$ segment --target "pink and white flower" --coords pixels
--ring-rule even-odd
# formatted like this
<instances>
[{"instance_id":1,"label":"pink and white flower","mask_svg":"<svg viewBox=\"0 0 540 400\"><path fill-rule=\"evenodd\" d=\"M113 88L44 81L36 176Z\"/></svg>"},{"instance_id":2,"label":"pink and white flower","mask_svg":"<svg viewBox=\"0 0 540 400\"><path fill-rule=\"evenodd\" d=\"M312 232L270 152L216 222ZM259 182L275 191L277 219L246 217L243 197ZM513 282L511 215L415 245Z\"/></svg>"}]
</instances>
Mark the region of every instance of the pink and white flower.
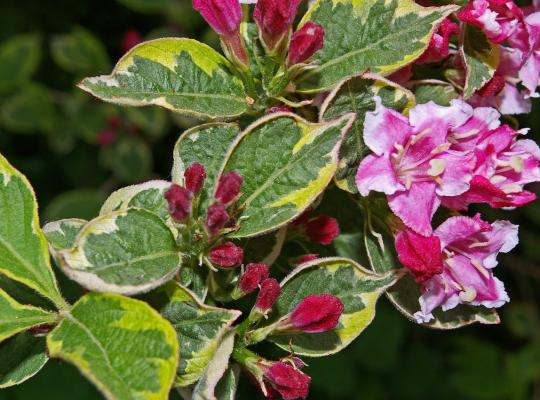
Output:
<instances>
[{"instance_id":1,"label":"pink and white flower","mask_svg":"<svg viewBox=\"0 0 540 400\"><path fill-rule=\"evenodd\" d=\"M474 153L470 151L458 151L450 149L451 145L448 141L448 132L465 124L471 118L472 108L462 101L455 101L448 107L439 106L432 102L417 106L411 110L409 118L382 105L379 98L374 112L367 113L364 126L364 141L374 154L365 157L359 167L356 178L356 182L361 196L367 196L372 190L387 194L390 208L407 226L422 235L428 235L432 233L431 220L440 203L440 196L456 196L468 191L474 165Z\"/></svg>"},{"instance_id":2,"label":"pink and white flower","mask_svg":"<svg viewBox=\"0 0 540 400\"><path fill-rule=\"evenodd\" d=\"M424 265L427 259L439 263L442 254L442 272L432 275L429 279L421 280L420 312L415 313L416 320L420 323L428 322L434 318L432 311L439 307L444 311L450 310L461 304L494 308L499 307L510 300L502 282L493 275L493 268L497 266L497 254L506 253L513 249L518 243L518 227L507 221L497 221L492 224L483 221L478 214L473 218L463 216L451 217L438 227L430 240L436 243L435 237L440 241L440 246L424 246L424 250L435 253L431 255L422 254L421 260L414 263L414 259L419 257L418 252L411 251L412 247L399 245L403 237L398 235L396 242L396 247L401 260L409 260L404 264L407 268L411 262L415 265ZM426 270L437 271L440 267L436 264L435 268L424 266Z\"/></svg>"},{"instance_id":3,"label":"pink and white flower","mask_svg":"<svg viewBox=\"0 0 540 400\"><path fill-rule=\"evenodd\" d=\"M520 8L511 0L471 0L458 14L458 18L462 21L480 27L491 41L498 44L503 42L509 38L516 30L520 22L523 18L523 14Z\"/></svg>"}]
</instances>

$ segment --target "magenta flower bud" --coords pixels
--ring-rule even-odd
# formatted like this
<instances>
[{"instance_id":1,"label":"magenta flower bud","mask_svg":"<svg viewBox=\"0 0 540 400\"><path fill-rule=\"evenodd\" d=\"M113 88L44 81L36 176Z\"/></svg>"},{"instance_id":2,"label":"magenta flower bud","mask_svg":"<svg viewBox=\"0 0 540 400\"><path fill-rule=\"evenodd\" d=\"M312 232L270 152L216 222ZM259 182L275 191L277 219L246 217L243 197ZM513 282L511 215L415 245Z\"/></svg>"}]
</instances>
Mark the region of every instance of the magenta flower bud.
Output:
<instances>
[{"instance_id":1,"label":"magenta flower bud","mask_svg":"<svg viewBox=\"0 0 540 400\"><path fill-rule=\"evenodd\" d=\"M337 325L340 317L344 310L344 305L338 297L330 294L322 294L318 295L307 295L292 312L290 318L291 324L296 329L308 333L319 333L328 331L334 329Z\"/></svg>"},{"instance_id":2,"label":"magenta flower bud","mask_svg":"<svg viewBox=\"0 0 540 400\"><path fill-rule=\"evenodd\" d=\"M256 300L256 308L264 312L271 309L279 296L281 292L281 289L279 283L276 279L272 278L267 278L262 281L260 289L258 296Z\"/></svg>"},{"instance_id":3,"label":"magenta flower bud","mask_svg":"<svg viewBox=\"0 0 540 400\"><path fill-rule=\"evenodd\" d=\"M234 171L232 171L224 174L220 177L218 186L216 192L215 198L226 205L236 199L240 192L241 187L243 182L243 178L239 174Z\"/></svg>"},{"instance_id":4,"label":"magenta flower bud","mask_svg":"<svg viewBox=\"0 0 540 400\"><path fill-rule=\"evenodd\" d=\"M226 224L229 220L229 216L224 205L220 203L216 203L208 207L206 215L205 225L208 230L210 234L214 235L218 233Z\"/></svg>"},{"instance_id":5,"label":"magenta flower bud","mask_svg":"<svg viewBox=\"0 0 540 400\"><path fill-rule=\"evenodd\" d=\"M309 21L299 30L295 32L292 36L291 42L289 46L289 51L287 65L293 65L306 62L309 59L318 51L323 48L324 42L324 28L320 25Z\"/></svg>"},{"instance_id":6,"label":"magenta flower bud","mask_svg":"<svg viewBox=\"0 0 540 400\"><path fill-rule=\"evenodd\" d=\"M259 28L263 42L267 49L271 51L275 49L285 37L287 37L290 31L296 15L298 7L302 0L258 0L257 4L254 11L253 16Z\"/></svg>"},{"instance_id":7,"label":"magenta flower bud","mask_svg":"<svg viewBox=\"0 0 540 400\"><path fill-rule=\"evenodd\" d=\"M225 268L230 268L241 264L243 260L243 249L237 246L231 242L226 242L226 243L219 245L210 250L209 258L212 263Z\"/></svg>"},{"instance_id":8,"label":"magenta flower bud","mask_svg":"<svg viewBox=\"0 0 540 400\"><path fill-rule=\"evenodd\" d=\"M239 0L193 0L193 8L199 12L216 33L217 33L221 36L227 36L235 34L239 29L242 18L242 10Z\"/></svg>"},{"instance_id":9,"label":"magenta flower bud","mask_svg":"<svg viewBox=\"0 0 540 400\"><path fill-rule=\"evenodd\" d=\"M292 112L292 109L288 106L283 104L281 105L273 106L267 110L267 114L271 114L281 112Z\"/></svg>"},{"instance_id":10,"label":"magenta flower bud","mask_svg":"<svg viewBox=\"0 0 540 400\"><path fill-rule=\"evenodd\" d=\"M195 162L188 167L184 173L185 186L190 192L195 194L200 192L202 188L207 175L205 168L201 163Z\"/></svg>"},{"instance_id":11,"label":"magenta flower bud","mask_svg":"<svg viewBox=\"0 0 540 400\"><path fill-rule=\"evenodd\" d=\"M127 31L126 31L123 38L122 45L123 52L126 53L134 47L136 46L142 42L142 38L140 33L137 30L131 29Z\"/></svg>"},{"instance_id":12,"label":"magenta flower bud","mask_svg":"<svg viewBox=\"0 0 540 400\"><path fill-rule=\"evenodd\" d=\"M263 378L266 389L270 397L268 398L277 398L281 397L285 400L307 399L311 378L306 374L288 363L278 361L280 362L274 362L269 366L265 368ZM277 393L279 396L275 397Z\"/></svg>"},{"instance_id":13,"label":"magenta flower bud","mask_svg":"<svg viewBox=\"0 0 540 400\"><path fill-rule=\"evenodd\" d=\"M324 215L312 219L308 221L305 225L305 231L308 238L311 242L327 245L331 244L334 240L340 233L339 225L336 219Z\"/></svg>"},{"instance_id":14,"label":"magenta flower bud","mask_svg":"<svg viewBox=\"0 0 540 400\"><path fill-rule=\"evenodd\" d=\"M297 265L303 264L317 259L321 256L318 254L306 254L302 256L301 256L294 260L294 264Z\"/></svg>"},{"instance_id":15,"label":"magenta flower bud","mask_svg":"<svg viewBox=\"0 0 540 400\"><path fill-rule=\"evenodd\" d=\"M239 283L239 288L244 294L248 294L254 292L258 288L262 281L266 280L269 276L269 272L268 268L265 264L259 263L252 263L248 264L244 273L240 278Z\"/></svg>"},{"instance_id":16,"label":"magenta flower bud","mask_svg":"<svg viewBox=\"0 0 540 400\"><path fill-rule=\"evenodd\" d=\"M186 189L176 184L172 184L170 188L164 193L164 196L168 202L169 208L169 212L175 221L179 222L183 222L188 216L191 212L191 193Z\"/></svg>"}]
</instances>

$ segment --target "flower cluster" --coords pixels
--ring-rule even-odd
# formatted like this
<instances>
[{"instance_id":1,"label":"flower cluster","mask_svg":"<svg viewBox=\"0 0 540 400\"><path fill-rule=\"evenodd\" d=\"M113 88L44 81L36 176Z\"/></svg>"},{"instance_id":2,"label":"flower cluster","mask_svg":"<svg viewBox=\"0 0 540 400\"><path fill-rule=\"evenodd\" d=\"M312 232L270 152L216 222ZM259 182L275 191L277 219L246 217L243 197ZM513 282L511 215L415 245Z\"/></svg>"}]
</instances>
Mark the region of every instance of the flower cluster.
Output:
<instances>
[{"instance_id":1,"label":"flower cluster","mask_svg":"<svg viewBox=\"0 0 540 400\"><path fill-rule=\"evenodd\" d=\"M496 265L495 258L498 252L506 252L517 244L517 227L505 221L499 221L491 225L477 218L451 217L433 232L432 217L441 205L454 210L466 210L470 203L484 203L497 208L523 206L537 197L523 188L525 184L540 181L540 149L534 141L519 138L526 134L526 130L516 130L500 123L500 115L495 109L484 107L474 108L459 99L446 108L432 102L411 108L408 118L397 112L383 106L378 99L376 110L366 115L364 131L365 144L374 152L361 162L356 178L359 193L365 197L372 191L386 193L390 209L408 228L397 235L396 246L400 260L413 274L422 286L423 293L420 300L422 311L416 316L421 322L432 319L432 310L440 305L445 311L460 303L498 307L508 299L501 283L492 276L491 269Z\"/></svg>"}]
</instances>

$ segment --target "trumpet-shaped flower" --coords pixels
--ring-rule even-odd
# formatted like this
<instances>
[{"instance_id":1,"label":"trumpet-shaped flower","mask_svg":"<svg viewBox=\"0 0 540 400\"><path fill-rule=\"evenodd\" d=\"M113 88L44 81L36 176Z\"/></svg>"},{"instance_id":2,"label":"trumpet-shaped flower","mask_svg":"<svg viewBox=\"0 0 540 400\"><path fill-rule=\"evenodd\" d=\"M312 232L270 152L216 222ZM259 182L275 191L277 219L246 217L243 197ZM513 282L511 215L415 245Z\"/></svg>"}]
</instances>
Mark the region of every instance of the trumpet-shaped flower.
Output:
<instances>
[{"instance_id":1,"label":"trumpet-shaped flower","mask_svg":"<svg viewBox=\"0 0 540 400\"><path fill-rule=\"evenodd\" d=\"M439 106L432 102L417 106L411 110L408 118L393 110L385 108L378 98L375 111L367 114L364 127L364 141L374 154L365 157L359 167L356 177L356 182L361 195L366 196L372 191L384 192L387 196L390 208L407 226L422 235L428 235L432 232L431 219L440 204L440 196L456 196L468 191L474 165L474 153L470 151L459 151L450 149L451 145L448 141L449 131L463 125L473 117L471 107L460 101L453 101L450 107Z\"/></svg>"}]
</instances>

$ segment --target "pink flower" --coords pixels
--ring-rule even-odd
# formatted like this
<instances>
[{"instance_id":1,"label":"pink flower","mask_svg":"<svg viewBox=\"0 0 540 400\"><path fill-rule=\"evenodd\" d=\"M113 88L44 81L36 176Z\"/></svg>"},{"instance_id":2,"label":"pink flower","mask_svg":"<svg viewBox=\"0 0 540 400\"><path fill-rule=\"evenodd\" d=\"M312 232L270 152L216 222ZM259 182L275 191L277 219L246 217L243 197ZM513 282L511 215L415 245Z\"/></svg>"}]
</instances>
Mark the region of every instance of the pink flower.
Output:
<instances>
[{"instance_id":1,"label":"pink flower","mask_svg":"<svg viewBox=\"0 0 540 400\"><path fill-rule=\"evenodd\" d=\"M444 312L461 304L465 304L492 308L499 307L510 300L501 281L494 277L492 270L497 264L496 258L499 252L507 253L518 244L518 227L507 221L497 221L492 224L485 222L478 215L473 218L462 216L449 218L434 231L434 236L440 240L443 262L443 271L422 282L422 294L419 300L421 310L414 315L419 323L428 322L433 318L432 311L440 306ZM425 262L423 257L418 263Z\"/></svg>"},{"instance_id":2,"label":"pink flower","mask_svg":"<svg viewBox=\"0 0 540 400\"><path fill-rule=\"evenodd\" d=\"M242 275L239 280L239 288L244 294L248 294L254 292L258 288L262 281L266 280L269 276L269 272L268 268L265 264L259 263L251 263L246 266L246 271Z\"/></svg>"},{"instance_id":3,"label":"pink flower","mask_svg":"<svg viewBox=\"0 0 540 400\"><path fill-rule=\"evenodd\" d=\"M298 7L302 0L258 0L257 4L254 11L253 16L260 30L262 39L267 49L271 51L275 49L289 34L296 15Z\"/></svg>"},{"instance_id":4,"label":"pink flower","mask_svg":"<svg viewBox=\"0 0 540 400\"><path fill-rule=\"evenodd\" d=\"M469 138L469 146L474 145L476 159L469 190L457 196L442 198L443 205L449 208L458 210L465 209L472 203L486 203L495 208L521 206L537 199L534 194L523 189L525 184L540 181L540 149L534 141L525 139L517 140L518 136L527 131L516 131L507 125L503 125L491 130L480 131Z\"/></svg>"},{"instance_id":5,"label":"pink flower","mask_svg":"<svg viewBox=\"0 0 540 400\"><path fill-rule=\"evenodd\" d=\"M339 225L338 224L337 219L322 215L309 220L305 224L305 232L309 241L320 244L327 245L331 244L340 233Z\"/></svg>"},{"instance_id":6,"label":"pink flower","mask_svg":"<svg viewBox=\"0 0 540 400\"><path fill-rule=\"evenodd\" d=\"M233 267L241 264L243 259L243 249L231 242L227 242L211 249L209 256L210 261L215 264L222 267L227 268Z\"/></svg>"},{"instance_id":7,"label":"pink flower","mask_svg":"<svg viewBox=\"0 0 540 400\"><path fill-rule=\"evenodd\" d=\"M311 58L316 52L323 48L324 42L324 29L321 25L308 21L303 27L292 35L291 42L289 46L289 51L287 65L293 65L305 62Z\"/></svg>"},{"instance_id":8,"label":"pink flower","mask_svg":"<svg viewBox=\"0 0 540 400\"><path fill-rule=\"evenodd\" d=\"M321 294L319 295L310 295L305 297L296 307L291 313L290 320L293 327L298 330L307 333L320 333L335 329L344 310L344 305L338 297L330 294Z\"/></svg>"},{"instance_id":9,"label":"pink flower","mask_svg":"<svg viewBox=\"0 0 540 400\"><path fill-rule=\"evenodd\" d=\"M196 162L190 165L186 170L184 174L185 186L190 192L195 194L201 192L204 182L206 178L206 172L205 167L201 164Z\"/></svg>"},{"instance_id":10,"label":"pink flower","mask_svg":"<svg viewBox=\"0 0 540 400\"><path fill-rule=\"evenodd\" d=\"M218 185L215 196L217 200L225 204L227 204L235 200L240 193L241 186L243 182L243 178L234 171L232 171L224 174L220 177Z\"/></svg>"},{"instance_id":11,"label":"pink flower","mask_svg":"<svg viewBox=\"0 0 540 400\"><path fill-rule=\"evenodd\" d=\"M281 292L281 288L278 281L273 278L266 278L261 283L260 290L255 304L256 308L263 312L265 312L271 309L279 296Z\"/></svg>"},{"instance_id":12,"label":"pink flower","mask_svg":"<svg viewBox=\"0 0 540 400\"><path fill-rule=\"evenodd\" d=\"M211 235L215 235L226 225L229 220L229 216L224 205L220 203L215 203L217 204L210 205L207 210L205 222L205 225L208 231Z\"/></svg>"},{"instance_id":13,"label":"pink flower","mask_svg":"<svg viewBox=\"0 0 540 400\"><path fill-rule=\"evenodd\" d=\"M203 17L216 33L227 36L235 34L239 29L242 18L242 11L239 0L193 0L193 8L200 12Z\"/></svg>"},{"instance_id":14,"label":"pink flower","mask_svg":"<svg viewBox=\"0 0 540 400\"><path fill-rule=\"evenodd\" d=\"M421 283L426 281L435 275L440 274L443 270L443 264L442 259L441 246L439 238L435 236L430 236L426 237L418 234L410 229L406 229L398 234L396 237L395 245L399 260L414 276L417 282Z\"/></svg>"},{"instance_id":15,"label":"pink flower","mask_svg":"<svg viewBox=\"0 0 540 400\"><path fill-rule=\"evenodd\" d=\"M268 394L267 398L280 398L275 396L277 395L281 396L285 400L290 400L303 399L307 398L309 390L309 386L311 379L310 377L291 365L282 361L278 362L273 362L268 366L263 366L263 377L266 390Z\"/></svg>"},{"instance_id":16,"label":"pink flower","mask_svg":"<svg viewBox=\"0 0 540 400\"><path fill-rule=\"evenodd\" d=\"M364 141L374 154L366 156L360 164L356 177L356 182L361 195L366 196L372 191L384 192L387 196L390 208L406 225L420 234L427 236L432 232L431 219L440 204L440 196L456 196L468 190L474 164L474 155L472 151L460 151L450 150L451 145L448 141L449 131L466 123L472 117L472 108L463 102L454 100L450 107L439 106L432 102L416 106L411 110L409 119L394 110L385 108L378 98L375 111L366 114L364 126Z\"/></svg>"},{"instance_id":17,"label":"pink flower","mask_svg":"<svg viewBox=\"0 0 540 400\"><path fill-rule=\"evenodd\" d=\"M471 24L480 27L491 41L498 44L503 42L509 38L516 30L520 22L523 18L523 14L520 8L511 0L472 0L457 14L460 20Z\"/></svg>"},{"instance_id":18,"label":"pink flower","mask_svg":"<svg viewBox=\"0 0 540 400\"><path fill-rule=\"evenodd\" d=\"M428 49L414 62L417 64L431 63L438 62L449 56L449 45L451 36L459 34L460 30L458 25L453 22L449 19L445 19L439 27L436 33L432 37Z\"/></svg>"},{"instance_id":19,"label":"pink flower","mask_svg":"<svg viewBox=\"0 0 540 400\"><path fill-rule=\"evenodd\" d=\"M170 188L164 193L164 197L165 197L168 203L169 208L169 212L175 221L179 222L183 222L187 218L191 212L191 193L186 189L176 184L172 184Z\"/></svg>"}]
</instances>

